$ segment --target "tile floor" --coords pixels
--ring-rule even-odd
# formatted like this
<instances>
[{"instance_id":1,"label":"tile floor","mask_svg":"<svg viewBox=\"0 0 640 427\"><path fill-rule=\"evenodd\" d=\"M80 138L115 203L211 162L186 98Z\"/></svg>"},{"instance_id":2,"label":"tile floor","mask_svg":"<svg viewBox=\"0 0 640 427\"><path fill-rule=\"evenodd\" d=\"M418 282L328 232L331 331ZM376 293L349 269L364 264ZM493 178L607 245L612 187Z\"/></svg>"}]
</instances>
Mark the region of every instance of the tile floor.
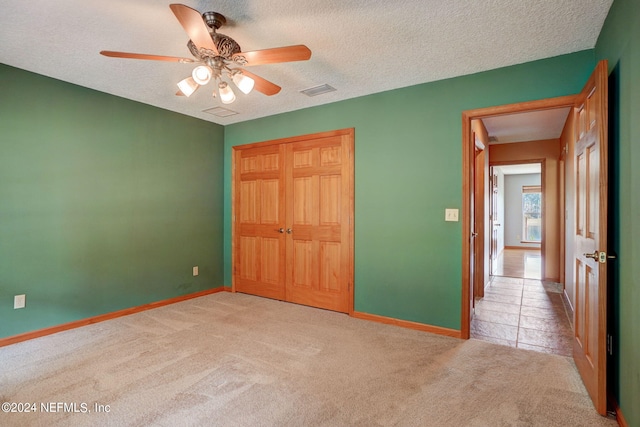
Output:
<instances>
[{"instance_id":1,"label":"tile floor","mask_svg":"<svg viewBox=\"0 0 640 427\"><path fill-rule=\"evenodd\" d=\"M477 300L471 324L471 337L510 346L566 356L572 356L572 327L569 312L562 295L562 288L559 284L530 279L494 276L485 290L484 298Z\"/></svg>"}]
</instances>

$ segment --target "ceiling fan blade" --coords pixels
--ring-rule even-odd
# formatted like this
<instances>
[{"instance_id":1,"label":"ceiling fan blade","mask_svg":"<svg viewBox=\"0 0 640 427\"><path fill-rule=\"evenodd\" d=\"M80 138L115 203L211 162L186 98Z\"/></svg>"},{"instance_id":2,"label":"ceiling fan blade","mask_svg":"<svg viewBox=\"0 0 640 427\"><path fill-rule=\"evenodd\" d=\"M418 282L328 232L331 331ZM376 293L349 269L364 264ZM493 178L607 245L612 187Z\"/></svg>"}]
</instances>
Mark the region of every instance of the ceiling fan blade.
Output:
<instances>
[{"instance_id":1,"label":"ceiling fan blade","mask_svg":"<svg viewBox=\"0 0 640 427\"><path fill-rule=\"evenodd\" d=\"M192 59L188 58L175 57L145 54L131 53L127 52L109 51L104 50L99 52L100 54L108 57L123 58L150 60L165 61L185 63L189 63L196 62Z\"/></svg>"},{"instance_id":2,"label":"ceiling fan blade","mask_svg":"<svg viewBox=\"0 0 640 427\"><path fill-rule=\"evenodd\" d=\"M248 66L277 63L307 60L311 57L311 52L309 48L304 45L293 45L295 46L290 46L268 49L254 51L242 52L233 55L234 60L239 57L244 57L247 62L243 65Z\"/></svg>"},{"instance_id":3,"label":"ceiling fan blade","mask_svg":"<svg viewBox=\"0 0 640 427\"><path fill-rule=\"evenodd\" d=\"M244 75L253 79L255 83L254 85L254 89L268 96L274 95L280 92L281 87L255 74L249 72L245 70L241 70Z\"/></svg>"},{"instance_id":4,"label":"ceiling fan blade","mask_svg":"<svg viewBox=\"0 0 640 427\"><path fill-rule=\"evenodd\" d=\"M201 14L196 10L181 4L171 4L170 7L176 17L188 35L191 41L199 48L205 48L211 50L217 55L218 51L212 39L207 26L203 19Z\"/></svg>"}]
</instances>

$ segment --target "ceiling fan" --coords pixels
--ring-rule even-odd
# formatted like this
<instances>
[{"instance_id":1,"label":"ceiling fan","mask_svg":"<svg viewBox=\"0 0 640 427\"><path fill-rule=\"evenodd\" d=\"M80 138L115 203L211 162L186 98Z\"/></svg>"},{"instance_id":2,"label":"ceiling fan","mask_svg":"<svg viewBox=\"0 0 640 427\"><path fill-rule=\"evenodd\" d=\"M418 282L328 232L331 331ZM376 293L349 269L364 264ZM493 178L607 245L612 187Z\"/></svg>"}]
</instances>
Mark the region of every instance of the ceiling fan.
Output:
<instances>
[{"instance_id":1,"label":"ceiling fan","mask_svg":"<svg viewBox=\"0 0 640 427\"><path fill-rule=\"evenodd\" d=\"M227 22L224 16L215 12L201 13L185 5L171 3L170 8L190 38L186 45L195 59L167 56L111 51L102 50L100 54L109 57L164 61L201 64L194 68L191 75L178 83L179 90L176 95L190 96L201 86L212 80L217 83L217 92L222 103L229 104L235 101L235 94L227 82L222 79L224 72L244 94L248 94L253 88L269 97L280 92L281 87L259 76L239 67L296 61L308 60L311 56L309 48L303 45L298 45L252 51L242 52L238 43L230 37L215 31ZM213 97L217 96L214 90Z\"/></svg>"}]
</instances>

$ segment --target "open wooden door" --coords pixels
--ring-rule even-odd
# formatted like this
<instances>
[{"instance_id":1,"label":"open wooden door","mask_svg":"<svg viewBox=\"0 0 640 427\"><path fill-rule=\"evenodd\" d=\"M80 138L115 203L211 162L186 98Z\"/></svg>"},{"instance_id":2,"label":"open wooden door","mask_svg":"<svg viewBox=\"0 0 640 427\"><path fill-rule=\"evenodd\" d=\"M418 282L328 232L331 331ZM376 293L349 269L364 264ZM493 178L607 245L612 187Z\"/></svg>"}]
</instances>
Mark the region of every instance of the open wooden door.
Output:
<instances>
[{"instance_id":1,"label":"open wooden door","mask_svg":"<svg viewBox=\"0 0 640 427\"><path fill-rule=\"evenodd\" d=\"M474 246L474 274L473 279L474 285L474 307L476 299L484 298L485 276L485 175L485 161L488 154L485 145L478 138L475 142L476 147L475 152L474 177L474 222L473 226Z\"/></svg>"},{"instance_id":2,"label":"open wooden door","mask_svg":"<svg viewBox=\"0 0 640 427\"><path fill-rule=\"evenodd\" d=\"M491 240L490 245L490 276L496 275L497 269L497 264L499 252L498 249L498 234L499 230L498 227L500 226L498 212L498 177L493 166L490 169L490 215Z\"/></svg>"},{"instance_id":3,"label":"open wooden door","mask_svg":"<svg viewBox=\"0 0 640 427\"><path fill-rule=\"evenodd\" d=\"M476 139L475 132L473 132L473 160L469 163L470 173L470 181L471 185L470 189L470 203L469 208L470 212L469 219L469 227L470 231L469 238L469 279L466 285L469 288L468 295L470 299L468 308L469 312L469 319L472 319L475 311L475 291L476 269L476 245L475 243L477 235L476 228L476 184L475 161L477 149L475 146L475 141Z\"/></svg>"},{"instance_id":4,"label":"open wooden door","mask_svg":"<svg viewBox=\"0 0 640 427\"><path fill-rule=\"evenodd\" d=\"M606 61L601 61L578 97L575 105L576 123L575 165L576 225L574 236L575 240L575 282L574 341L573 356L581 376L597 410L601 415L606 415L607 407L606 384L606 359L607 277L606 270L607 254L607 164L608 160L607 87L608 70Z\"/></svg>"}]
</instances>

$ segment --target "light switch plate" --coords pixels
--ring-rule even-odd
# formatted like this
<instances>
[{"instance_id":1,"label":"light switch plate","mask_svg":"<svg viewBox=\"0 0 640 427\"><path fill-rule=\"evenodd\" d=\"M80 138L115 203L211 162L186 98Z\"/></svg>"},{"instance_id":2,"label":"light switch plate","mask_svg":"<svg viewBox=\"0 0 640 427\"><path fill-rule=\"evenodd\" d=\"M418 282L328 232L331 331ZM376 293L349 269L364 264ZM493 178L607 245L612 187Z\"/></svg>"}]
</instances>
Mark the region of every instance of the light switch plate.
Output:
<instances>
[{"instance_id":1,"label":"light switch plate","mask_svg":"<svg viewBox=\"0 0 640 427\"><path fill-rule=\"evenodd\" d=\"M198 276L199 272L199 270L198 266L194 266L193 269L193 276Z\"/></svg>"},{"instance_id":2,"label":"light switch plate","mask_svg":"<svg viewBox=\"0 0 640 427\"><path fill-rule=\"evenodd\" d=\"M456 222L459 220L458 217L459 210L457 209L451 209L447 208L446 210L445 208L445 221L451 221Z\"/></svg>"},{"instance_id":3,"label":"light switch plate","mask_svg":"<svg viewBox=\"0 0 640 427\"><path fill-rule=\"evenodd\" d=\"M14 309L17 309L24 308L26 304L26 297L23 293L22 295L15 295L14 298Z\"/></svg>"}]
</instances>

